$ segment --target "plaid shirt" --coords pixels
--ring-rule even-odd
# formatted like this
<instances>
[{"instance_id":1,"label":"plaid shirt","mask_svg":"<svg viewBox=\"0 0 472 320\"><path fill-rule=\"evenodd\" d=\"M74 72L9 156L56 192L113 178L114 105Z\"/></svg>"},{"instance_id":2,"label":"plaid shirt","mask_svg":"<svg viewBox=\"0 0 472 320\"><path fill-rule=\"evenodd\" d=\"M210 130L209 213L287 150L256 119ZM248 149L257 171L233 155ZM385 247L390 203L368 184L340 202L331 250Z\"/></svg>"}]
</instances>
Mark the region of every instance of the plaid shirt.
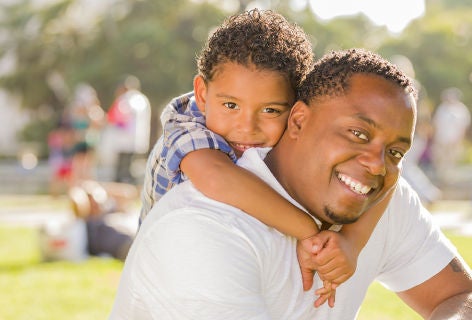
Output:
<instances>
[{"instance_id":1,"label":"plaid shirt","mask_svg":"<svg viewBox=\"0 0 472 320\"><path fill-rule=\"evenodd\" d=\"M195 101L193 91L173 99L164 109L161 115L161 121L163 129L163 134L158 140L148 157L141 200L143 204L140 215L140 224L152 207L163 195L175 185L187 179L180 169L180 163L184 156L192 151L205 148L220 150L228 154L235 163L237 159L234 152L227 142L220 136L206 128L205 118L198 108Z\"/></svg>"}]
</instances>

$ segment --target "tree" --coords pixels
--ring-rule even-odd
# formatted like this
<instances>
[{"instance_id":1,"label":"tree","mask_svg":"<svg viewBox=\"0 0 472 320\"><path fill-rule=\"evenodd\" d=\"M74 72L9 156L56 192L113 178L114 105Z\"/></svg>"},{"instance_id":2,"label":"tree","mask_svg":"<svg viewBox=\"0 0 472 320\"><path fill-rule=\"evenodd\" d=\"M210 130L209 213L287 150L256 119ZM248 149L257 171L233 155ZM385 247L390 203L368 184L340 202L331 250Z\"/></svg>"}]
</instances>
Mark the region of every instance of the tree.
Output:
<instances>
[{"instance_id":1,"label":"tree","mask_svg":"<svg viewBox=\"0 0 472 320\"><path fill-rule=\"evenodd\" d=\"M131 74L140 79L143 91L150 99L153 108L154 120L159 115L162 105L175 95L191 90L193 77L196 71L195 58L212 27L220 23L226 14L216 7L206 4L198 4L182 0L141 1L137 0L111 0L110 5L103 10L98 10L92 15L79 13L85 13L82 1L64 0L37 8L31 0L23 0L11 5L1 5L4 15L0 17L0 28L8 37L3 40L0 53L1 57L13 52L16 60L16 65L13 71L0 77L0 86L22 97L22 106L31 110L36 110L41 106L47 106L53 110L55 115L48 122L55 122L66 106L72 90L79 82L87 82L97 90L104 109L108 109L113 99L115 88L126 75ZM39 141L46 141L45 137L24 133L24 137L35 137Z\"/></svg>"},{"instance_id":2,"label":"tree","mask_svg":"<svg viewBox=\"0 0 472 320\"><path fill-rule=\"evenodd\" d=\"M412 61L417 78L426 89L429 97L435 106L439 104L441 91L448 87L455 86L463 91L465 104L472 108L472 93L469 88L472 80L472 55L468 54L472 49L472 8L468 6L447 8L439 2L435 4L430 4L424 17L415 21L397 38L392 38L385 42L379 51L388 57L397 54L402 54L406 56Z\"/></svg>"}]
</instances>

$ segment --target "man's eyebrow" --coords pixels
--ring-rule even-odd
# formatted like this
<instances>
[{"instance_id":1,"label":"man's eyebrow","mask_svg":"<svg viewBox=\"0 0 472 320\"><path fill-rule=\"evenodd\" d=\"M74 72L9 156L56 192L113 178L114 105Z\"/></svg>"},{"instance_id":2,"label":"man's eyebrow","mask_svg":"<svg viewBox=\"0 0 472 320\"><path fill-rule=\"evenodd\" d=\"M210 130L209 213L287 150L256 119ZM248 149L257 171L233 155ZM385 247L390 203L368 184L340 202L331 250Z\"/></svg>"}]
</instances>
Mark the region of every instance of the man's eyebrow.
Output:
<instances>
[{"instance_id":1,"label":"man's eyebrow","mask_svg":"<svg viewBox=\"0 0 472 320\"><path fill-rule=\"evenodd\" d=\"M360 113L356 113L358 114L355 114L355 117L362 121L366 122L369 125L377 129L383 127L373 120ZM410 137L398 136L397 140L403 143L405 143L409 145L411 145L411 141Z\"/></svg>"},{"instance_id":2,"label":"man's eyebrow","mask_svg":"<svg viewBox=\"0 0 472 320\"><path fill-rule=\"evenodd\" d=\"M378 129L379 128L381 128L381 126L380 126L373 120L360 113L356 113L358 114L353 115L360 120L365 122L371 126Z\"/></svg>"}]
</instances>

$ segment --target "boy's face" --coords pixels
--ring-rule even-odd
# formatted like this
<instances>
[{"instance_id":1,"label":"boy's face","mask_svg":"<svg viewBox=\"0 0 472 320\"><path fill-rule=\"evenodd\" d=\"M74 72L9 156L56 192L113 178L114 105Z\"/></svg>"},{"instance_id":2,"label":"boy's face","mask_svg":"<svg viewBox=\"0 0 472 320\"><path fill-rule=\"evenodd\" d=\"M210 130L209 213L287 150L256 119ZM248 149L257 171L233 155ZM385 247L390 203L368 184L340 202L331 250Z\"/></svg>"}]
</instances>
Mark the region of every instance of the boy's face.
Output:
<instances>
[{"instance_id":1,"label":"boy's face","mask_svg":"<svg viewBox=\"0 0 472 320\"><path fill-rule=\"evenodd\" d=\"M279 157L275 174L290 194L302 205L322 220L331 223L351 223L357 220L361 214L384 197L386 193L394 187L400 174L401 160L410 147L413 134L415 111L415 103L413 98L396 85L378 76L358 74L352 77L349 90L344 96L326 98L320 101L314 101L308 106L298 101L293 108L286 134L277 147ZM283 156L290 153L290 157Z\"/></svg>"},{"instance_id":2,"label":"boy's face","mask_svg":"<svg viewBox=\"0 0 472 320\"><path fill-rule=\"evenodd\" d=\"M288 81L279 72L264 70L258 70L252 67L246 67L236 63L229 62L221 65L216 72L212 80L205 84L202 78L197 76L194 81L194 88L197 105L201 111L205 113L207 128L223 137L232 147L239 158L246 149L253 147L272 147L277 143L285 129L289 113L294 101L294 93Z\"/></svg>"}]
</instances>

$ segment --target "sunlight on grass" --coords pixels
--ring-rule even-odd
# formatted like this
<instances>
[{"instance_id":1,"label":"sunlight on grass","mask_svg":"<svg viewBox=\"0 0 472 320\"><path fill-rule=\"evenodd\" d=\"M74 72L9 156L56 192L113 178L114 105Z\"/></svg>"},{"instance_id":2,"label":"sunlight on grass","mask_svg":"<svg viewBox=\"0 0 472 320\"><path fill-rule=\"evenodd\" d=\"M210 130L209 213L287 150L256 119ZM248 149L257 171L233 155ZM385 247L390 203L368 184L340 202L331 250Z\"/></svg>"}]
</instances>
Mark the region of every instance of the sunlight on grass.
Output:
<instances>
[{"instance_id":1,"label":"sunlight on grass","mask_svg":"<svg viewBox=\"0 0 472 320\"><path fill-rule=\"evenodd\" d=\"M92 258L76 263L63 261L59 262L41 262L36 229L21 227L0 227L0 288L10 288L4 298L0 300L0 319L19 320L61 320L66 319L77 320L106 319L110 311L116 292L123 263L117 260L104 258ZM379 283L374 283L369 290L358 319L363 320L373 319L378 320L415 320L422 319L398 299L395 294L386 290ZM472 253L471 238L447 234L453 243L457 246L468 263L472 264Z\"/></svg>"},{"instance_id":2,"label":"sunlight on grass","mask_svg":"<svg viewBox=\"0 0 472 320\"><path fill-rule=\"evenodd\" d=\"M70 319L75 320L84 319L106 319L110 310L118 284L123 263L113 259L93 258L77 263L63 261L59 262L41 262L37 240L37 233L35 229L23 228L0 228L0 288L11 288L5 298L0 300L0 319L56 320Z\"/></svg>"},{"instance_id":3,"label":"sunlight on grass","mask_svg":"<svg viewBox=\"0 0 472 320\"><path fill-rule=\"evenodd\" d=\"M416 320L422 319L420 316L400 300L396 294L386 289L378 283L374 283L369 289L358 317L359 320L369 320L373 319L378 320L395 320L399 319L406 320ZM459 236L451 234L447 234L448 238L452 241L466 261L470 265L472 265L472 239L469 237Z\"/></svg>"}]
</instances>

